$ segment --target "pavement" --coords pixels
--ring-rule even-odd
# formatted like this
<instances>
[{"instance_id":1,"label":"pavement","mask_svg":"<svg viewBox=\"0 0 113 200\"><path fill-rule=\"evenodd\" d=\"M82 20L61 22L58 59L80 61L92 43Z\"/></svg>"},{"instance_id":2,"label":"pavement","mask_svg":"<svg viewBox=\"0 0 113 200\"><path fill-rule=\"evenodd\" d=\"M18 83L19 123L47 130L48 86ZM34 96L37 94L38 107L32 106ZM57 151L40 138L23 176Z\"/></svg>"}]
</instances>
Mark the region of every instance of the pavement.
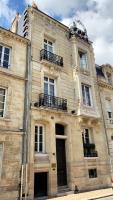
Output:
<instances>
[{"instance_id":1,"label":"pavement","mask_svg":"<svg viewBox=\"0 0 113 200\"><path fill-rule=\"evenodd\" d=\"M100 200L98 199L102 200L106 199L113 200L113 189L111 188L107 188L109 189L104 189L98 190L87 192L76 194L68 194L70 195L54 198L50 199L53 200L95 200L93 199L97 200L96 199Z\"/></svg>"}]
</instances>

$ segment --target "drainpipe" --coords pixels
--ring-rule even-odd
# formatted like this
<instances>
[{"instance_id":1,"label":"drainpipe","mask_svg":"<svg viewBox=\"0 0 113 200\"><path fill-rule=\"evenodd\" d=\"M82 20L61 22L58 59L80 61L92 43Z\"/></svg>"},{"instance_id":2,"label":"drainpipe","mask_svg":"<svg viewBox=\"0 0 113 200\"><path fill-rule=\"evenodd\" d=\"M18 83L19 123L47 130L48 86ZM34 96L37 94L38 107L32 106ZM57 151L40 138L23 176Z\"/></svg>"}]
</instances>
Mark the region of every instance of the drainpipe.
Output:
<instances>
[{"instance_id":1,"label":"drainpipe","mask_svg":"<svg viewBox=\"0 0 113 200\"><path fill-rule=\"evenodd\" d=\"M112 174L113 170L111 158L110 153L109 142L107 134L106 124L105 121L106 121L104 116L104 112L103 109L104 111L103 107L101 97L100 89L98 83L98 82L97 82L99 94L101 109L103 121L105 132L106 139L107 143L107 147L109 159L110 171L110 175L111 181L113 179L113 175ZM97 81L98 81L98 77L97 76ZM112 185L111 184L111 186L112 186Z\"/></svg>"},{"instance_id":2,"label":"drainpipe","mask_svg":"<svg viewBox=\"0 0 113 200\"><path fill-rule=\"evenodd\" d=\"M30 111L30 103L29 88L30 80L29 82L30 72L31 55L31 48L30 44L27 44L26 51L26 64L25 81L24 98L24 110L23 123L23 127L22 144L22 158L21 175L20 192L20 200L22 200L23 186L25 183L25 198L26 200L27 192L27 172L28 168L27 170L28 160L28 127ZM24 179L25 176L25 181Z\"/></svg>"}]
</instances>

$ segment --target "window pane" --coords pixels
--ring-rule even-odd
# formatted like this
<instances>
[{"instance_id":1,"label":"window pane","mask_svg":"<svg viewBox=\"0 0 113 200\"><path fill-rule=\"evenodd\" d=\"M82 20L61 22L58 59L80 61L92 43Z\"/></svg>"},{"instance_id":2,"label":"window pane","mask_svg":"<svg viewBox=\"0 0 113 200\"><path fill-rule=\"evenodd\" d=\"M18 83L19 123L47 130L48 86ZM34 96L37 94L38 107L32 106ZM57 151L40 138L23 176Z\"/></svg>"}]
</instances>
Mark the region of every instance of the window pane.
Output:
<instances>
[{"instance_id":1,"label":"window pane","mask_svg":"<svg viewBox=\"0 0 113 200\"><path fill-rule=\"evenodd\" d=\"M44 49L47 50L47 44L44 44Z\"/></svg>"},{"instance_id":2,"label":"window pane","mask_svg":"<svg viewBox=\"0 0 113 200\"><path fill-rule=\"evenodd\" d=\"M4 51L4 53L9 55L9 48L5 48Z\"/></svg>"},{"instance_id":3,"label":"window pane","mask_svg":"<svg viewBox=\"0 0 113 200\"><path fill-rule=\"evenodd\" d=\"M48 94L48 83L44 83L44 94Z\"/></svg>"},{"instance_id":4,"label":"window pane","mask_svg":"<svg viewBox=\"0 0 113 200\"><path fill-rule=\"evenodd\" d=\"M52 42L48 41L48 44L52 46Z\"/></svg>"},{"instance_id":5,"label":"window pane","mask_svg":"<svg viewBox=\"0 0 113 200\"><path fill-rule=\"evenodd\" d=\"M36 144L38 139L37 138L37 133L35 133L35 140Z\"/></svg>"},{"instance_id":6,"label":"window pane","mask_svg":"<svg viewBox=\"0 0 113 200\"><path fill-rule=\"evenodd\" d=\"M48 40L44 39L44 42L47 43L47 41Z\"/></svg>"},{"instance_id":7,"label":"window pane","mask_svg":"<svg viewBox=\"0 0 113 200\"><path fill-rule=\"evenodd\" d=\"M86 104L90 106L91 106L90 94L89 87L87 86L85 86L86 96Z\"/></svg>"},{"instance_id":8,"label":"window pane","mask_svg":"<svg viewBox=\"0 0 113 200\"><path fill-rule=\"evenodd\" d=\"M38 151L37 144L36 142L35 144L35 151L37 152Z\"/></svg>"},{"instance_id":9,"label":"window pane","mask_svg":"<svg viewBox=\"0 0 113 200\"><path fill-rule=\"evenodd\" d=\"M38 127L36 125L35 127L35 133L39 132L38 131Z\"/></svg>"},{"instance_id":10,"label":"window pane","mask_svg":"<svg viewBox=\"0 0 113 200\"><path fill-rule=\"evenodd\" d=\"M48 81L48 77L44 77L44 81Z\"/></svg>"},{"instance_id":11,"label":"window pane","mask_svg":"<svg viewBox=\"0 0 113 200\"><path fill-rule=\"evenodd\" d=\"M42 128L43 129L41 125L39 129L39 133L41 136L42 132Z\"/></svg>"},{"instance_id":12,"label":"window pane","mask_svg":"<svg viewBox=\"0 0 113 200\"><path fill-rule=\"evenodd\" d=\"M79 52L80 60L80 64L81 68L86 69L87 67L87 54L85 53Z\"/></svg>"},{"instance_id":13,"label":"window pane","mask_svg":"<svg viewBox=\"0 0 113 200\"><path fill-rule=\"evenodd\" d=\"M0 117L3 117L3 110L0 110Z\"/></svg>"},{"instance_id":14,"label":"window pane","mask_svg":"<svg viewBox=\"0 0 113 200\"><path fill-rule=\"evenodd\" d=\"M10 52L9 48L4 48L4 53L3 62L3 66L6 68L8 68L9 62L9 50Z\"/></svg>"},{"instance_id":15,"label":"window pane","mask_svg":"<svg viewBox=\"0 0 113 200\"><path fill-rule=\"evenodd\" d=\"M53 53L53 47L52 46L48 46L48 51L52 53Z\"/></svg>"},{"instance_id":16,"label":"window pane","mask_svg":"<svg viewBox=\"0 0 113 200\"><path fill-rule=\"evenodd\" d=\"M2 169L2 165L3 153L3 144L0 144L0 177L1 175Z\"/></svg>"},{"instance_id":17,"label":"window pane","mask_svg":"<svg viewBox=\"0 0 113 200\"><path fill-rule=\"evenodd\" d=\"M85 89L83 84L82 87L82 91L83 103L86 104L85 97Z\"/></svg>"},{"instance_id":18,"label":"window pane","mask_svg":"<svg viewBox=\"0 0 113 200\"><path fill-rule=\"evenodd\" d=\"M49 82L54 83L54 79L49 79Z\"/></svg>"},{"instance_id":19,"label":"window pane","mask_svg":"<svg viewBox=\"0 0 113 200\"><path fill-rule=\"evenodd\" d=\"M7 61L3 61L3 67L8 68L9 64Z\"/></svg>"},{"instance_id":20,"label":"window pane","mask_svg":"<svg viewBox=\"0 0 113 200\"><path fill-rule=\"evenodd\" d=\"M43 139L42 134L39 136L39 140L41 143Z\"/></svg>"},{"instance_id":21,"label":"window pane","mask_svg":"<svg viewBox=\"0 0 113 200\"><path fill-rule=\"evenodd\" d=\"M10 62L9 61L9 55L8 54L4 54L4 61Z\"/></svg>"},{"instance_id":22,"label":"window pane","mask_svg":"<svg viewBox=\"0 0 113 200\"><path fill-rule=\"evenodd\" d=\"M50 95L53 96L54 96L54 85L50 85Z\"/></svg>"},{"instance_id":23,"label":"window pane","mask_svg":"<svg viewBox=\"0 0 113 200\"><path fill-rule=\"evenodd\" d=\"M0 117L3 117L4 108L5 96L5 89L2 89L1 87L0 92Z\"/></svg>"},{"instance_id":24,"label":"window pane","mask_svg":"<svg viewBox=\"0 0 113 200\"><path fill-rule=\"evenodd\" d=\"M3 49L1 45L0 48L0 63L1 65L2 53L2 49Z\"/></svg>"},{"instance_id":25,"label":"window pane","mask_svg":"<svg viewBox=\"0 0 113 200\"><path fill-rule=\"evenodd\" d=\"M5 89L0 88L0 95L5 95Z\"/></svg>"},{"instance_id":26,"label":"window pane","mask_svg":"<svg viewBox=\"0 0 113 200\"><path fill-rule=\"evenodd\" d=\"M0 46L0 63L1 65L2 53L2 46Z\"/></svg>"},{"instance_id":27,"label":"window pane","mask_svg":"<svg viewBox=\"0 0 113 200\"><path fill-rule=\"evenodd\" d=\"M43 143L39 143L39 152L42 152L43 151L42 144Z\"/></svg>"}]
</instances>

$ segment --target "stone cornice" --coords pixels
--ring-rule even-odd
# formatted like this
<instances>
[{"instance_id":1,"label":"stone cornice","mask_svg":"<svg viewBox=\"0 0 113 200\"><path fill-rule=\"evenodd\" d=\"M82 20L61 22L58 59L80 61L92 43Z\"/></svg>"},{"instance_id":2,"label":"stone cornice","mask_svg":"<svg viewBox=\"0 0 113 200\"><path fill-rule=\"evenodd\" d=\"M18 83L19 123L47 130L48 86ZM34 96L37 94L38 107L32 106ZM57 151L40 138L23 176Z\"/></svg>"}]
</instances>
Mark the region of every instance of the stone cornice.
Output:
<instances>
[{"instance_id":1,"label":"stone cornice","mask_svg":"<svg viewBox=\"0 0 113 200\"><path fill-rule=\"evenodd\" d=\"M97 80L98 85L105 88L113 90L113 85L111 85L100 80Z\"/></svg>"},{"instance_id":2,"label":"stone cornice","mask_svg":"<svg viewBox=\"0 0 113 200\"><path fill-rule=\"evenodd\" d=\"M14 39L25 44L30 44L30 41L27 39L15 33L11 32L11 31L4 28L0 26L0 34L2 34L6 36Z\"/></svg>"},{"instance_id":3,"label":"stone cornice","mask_svg":"<svg viewBox=\"0 0 113 200\"><path fill-rule=\"evenodd\" d=\"M25 77L22 76L17 74L14 72L7 70L7 71L4 69L0 68L0 74L3 75L11 77L17 79L24 80L25 82Z\"/></svg>"}]
</instances>

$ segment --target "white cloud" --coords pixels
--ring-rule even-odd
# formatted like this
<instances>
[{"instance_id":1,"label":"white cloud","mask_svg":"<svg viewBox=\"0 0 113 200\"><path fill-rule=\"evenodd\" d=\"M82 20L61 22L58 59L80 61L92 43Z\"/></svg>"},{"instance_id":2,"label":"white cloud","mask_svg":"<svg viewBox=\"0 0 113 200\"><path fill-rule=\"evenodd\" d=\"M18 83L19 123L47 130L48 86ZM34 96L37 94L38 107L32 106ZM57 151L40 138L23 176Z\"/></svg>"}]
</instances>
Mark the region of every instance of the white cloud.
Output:
<instances>
[{"instance_id":1,"label":"white cloud","mask_svg":"<svg viewBox=\"0 0 113 200\"><path fill-rule=\"evenodd\" d=\"M8 2L9 4L9 0L0 0L0 17L4 17L6 19L8 23L11 22L12 19L14 18L15 14L16 11L9 7Z\"/></svg>"},{"instance_id":2,"label":"white cloud","mask_svg":"<svg viewBox=\"0 0 113 200\"><path fill-rule=\"evenodd\" d=\"M104 64L108 63L112 64L113 67L113 42L109 43L103 38L101 37L99 38L97 38L94 42L94 50L96 58L96 60L97 60L99 64Z\"/></svg>"},{"instance_id":3,"label":"white cloud","mask_svg":"<svg viewBox=\"0 0 113 200\"><path fill-rule=\"evenodd\" d=\"M113 0L61 0L42 0L35 0L36 3L38 3L39 9L43 10L44 12L48 13L53 16L60 16L62 19L62 23L63 23L69 26L71 24L72 24L74 18L80 19L83 23L86 26L89 37L93 42L95 56L97 64L109 63L113 65L113 61L112 57L113 53L113 6ZM32 0L25 0L27 4L28 3L32 3Z\"/></svg>"},{"instance_id":4,"label":"white cloud","mask_svg":"<svg viewBox=\"0 0 113 200\"><path fill-rule=\"evenodd\" d=\"M79 9L79 10L84 8L88 5L86 4L88 0L34 0L36 1L32 0L25 0L27 4L32 4L32 2L36 2L37 4L38 6L39 4L39 9L40 9L52 15L65 17L71 15L71 14L76 12L77 9Z\"/></svg>"}]
</instances>

